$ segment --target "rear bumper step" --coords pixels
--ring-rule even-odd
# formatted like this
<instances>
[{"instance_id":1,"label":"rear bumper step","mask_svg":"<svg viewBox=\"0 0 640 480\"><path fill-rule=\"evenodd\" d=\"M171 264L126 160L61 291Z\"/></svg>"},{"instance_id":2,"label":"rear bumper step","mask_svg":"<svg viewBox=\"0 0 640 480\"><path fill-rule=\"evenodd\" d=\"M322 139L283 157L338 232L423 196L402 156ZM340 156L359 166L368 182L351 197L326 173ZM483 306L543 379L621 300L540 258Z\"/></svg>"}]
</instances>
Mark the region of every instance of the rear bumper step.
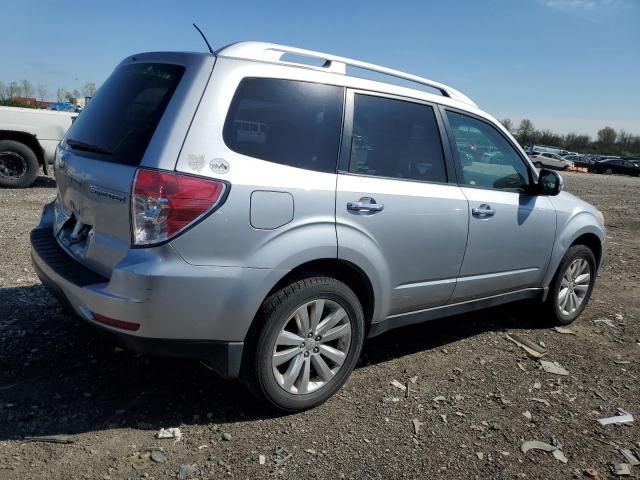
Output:
<instances>
[{"instance_id":1,"label":"rear bumper step","mask_svg":"<svg viewBox=\"0 0 640 480\"><path fill-rule=\"evenodd\" d=\"M58 275L67 281L81 287L94 284L107 283L108 279L85 267L76 261L59 246L52 232L51 228L37 228L31 231L31 240L32 252L36 253L47 266Z\"/></svg>"}]
</instances>

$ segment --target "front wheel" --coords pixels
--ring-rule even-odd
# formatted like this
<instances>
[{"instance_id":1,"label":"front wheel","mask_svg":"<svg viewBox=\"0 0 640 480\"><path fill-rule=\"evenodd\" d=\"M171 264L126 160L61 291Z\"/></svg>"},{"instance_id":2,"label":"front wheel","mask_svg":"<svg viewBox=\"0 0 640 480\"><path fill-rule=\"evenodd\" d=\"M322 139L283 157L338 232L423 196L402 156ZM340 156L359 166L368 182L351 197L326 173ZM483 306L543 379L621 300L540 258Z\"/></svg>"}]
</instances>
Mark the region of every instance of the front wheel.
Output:
<instances>
[{"instance_id":1,"label":"front wheel","mask_svg":"<svg viewBox=\"0 0 640 480\"><path fill-rule=\"evenodd\" d=\"M551 284L546 304L548 312L551 316L552 323L559 325L567 325L575 321L585 308L590 298L595 283L596 269L596 260L592 250L583 245L573 245L565 254Z\"/></svg>"},{"instance_id":2,"label":"front wheel","mask_svg":"<svg viewBox=\"0 0 640 480\"><path fill-rule=\"evenodd\" d=\"M534 166L539 169L542 168L542 163L540 162L536 162L535 161Z\"/></svg>"},{"instance_id":3,"label":"front wheel","mask_svg":"<svg viewBox=\"0 0 640 480\"><path fill-rule=\"evenodd\" d=\"M607 175L611 175L613 172L614 171L610 168L608 168L603 172Z\"/></svg>"},{"instance_id":4,"label":"front wheel","mask_svg":"<svg viewBox=\"0 0 640 480\"><path fill-rule=\"evenodd\" d=\"M358 298L347 285L331 277L313 276L291 283L266 299L256 320L260 322L260 329L249 346L248 358L244 366L243 380L256 395L277 409L285 411L300 411L316 406L324 402L342 386L354 368L359 357L364 339L364 314Z\"/></svg>"}]
</instances>

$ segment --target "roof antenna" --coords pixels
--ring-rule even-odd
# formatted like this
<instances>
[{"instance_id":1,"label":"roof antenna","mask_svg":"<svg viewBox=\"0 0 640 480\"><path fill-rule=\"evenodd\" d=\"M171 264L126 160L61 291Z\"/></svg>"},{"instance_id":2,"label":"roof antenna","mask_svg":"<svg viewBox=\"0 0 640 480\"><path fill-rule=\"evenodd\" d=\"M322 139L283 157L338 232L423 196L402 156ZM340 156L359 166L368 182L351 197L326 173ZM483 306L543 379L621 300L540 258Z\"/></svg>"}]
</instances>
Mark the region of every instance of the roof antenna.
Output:
<instances>
[{"instance_id":1,"label":"roof antenna","mask_svg":"<svg viewBox=\"0 0 640 480\"><path fill-rule=\"evenodd\" d=\"M202 37L207 46L210 53L213 54L214 54L214 52L206 37L200 28L194 23L193 24L194 28L197 30Z\"/></svg>"}]
</instances>

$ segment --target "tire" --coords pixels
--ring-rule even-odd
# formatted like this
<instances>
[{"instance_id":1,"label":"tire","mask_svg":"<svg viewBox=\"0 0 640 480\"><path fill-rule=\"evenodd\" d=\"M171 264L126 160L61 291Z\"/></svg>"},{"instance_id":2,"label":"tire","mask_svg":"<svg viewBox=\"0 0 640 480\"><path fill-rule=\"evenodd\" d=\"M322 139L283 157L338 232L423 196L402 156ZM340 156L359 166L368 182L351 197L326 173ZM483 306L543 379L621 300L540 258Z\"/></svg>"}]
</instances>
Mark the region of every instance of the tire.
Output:
<instances>
[{"instance_id":1,"label":"tire","mask_svg":"<svg viewBox=\"0 0 640 480\"><path fill-rule=\"evenodd\" d=\"M24 188L32 185L39 173L39 163L35 154L31 148L20 142L12 140L0 140L0 187L19 188Z\"/></svg>"},{"instance_id":2,"label":"tire","mask_svg":"<svg viewBox=\"0 0 640 480\"><path fill-rule=\"evenodd\" d=\"M264 301L256 320L261 327L249 338L247 356L243 363L242 380L252 393L278 410L289 412L301 411L321 404L336 392L345 382L357 363L364 339L365 327L363 310L357 297L347 285L333 278L324 276L310 276L290 284L271 295ZM325 323L326 332L316 329L314 338L307 336L301 344L297 343L301 340L300 322L295 319L299 312L303 317L306 310L310 324L315 318L319 326L334 313L333 318L341 318L333 328L330 323ZM335 354L334 350L342 352L344 356L341 366L334 362L324 353ZM322 340L322 336L336 335L336 331L343 333L349 330L351 334L326 342ZM280 361L286 357L282 352L298 352L288 360L277 366L276 355L280 354ZM320 359L328 369L321 378ZM288 375L289 371L296 372L295 365L300 365L297 375ZM314 317L316 305L321 314ZM286 339L283 344L275 343L280 339ZM343 310L345 316L334 314ZM308 382L304 382L308 370Z\"/></svg>"},{"instance_id":3,"label":"tire","mask_svg":"<svg viewBox=\"0 0 640 480\"><path fill-rule=\"evenodd\" d=\"M545 309L553 325L568 325L574 322L582 312L588 303L595 283L596 271L596 260L592 250L583 245L573 245L565 254L551 283L547 299L545 303ZM570 275L568 269L574 265L580 265L580 261L586 262L589 270L577 276L578 280L585 273L589 274L588 282L582 281L576 283L575 279L567 285L566 276ZM571 311L571 303L572 299L570 297L572 292L581 300L575 309ZM566 305L562 302L561 292L565 287L568 291L563 298L569 297ZM575 290L573 290L571 285L575 285ZM577 288L585 286L584 290ZM580 297L582 291L584 295Z\"/></svg>"},{"instance_id":4,"label":"tire","mask_svg":"<svg viewBox=\"0 0 640 480\"><path fill-rule=\"evenodd\" d=\"M609 168L608 168L603 172L607 175L611 175L613 172L613 170Z\"/></svg>"},{"instance_id":5,"label":"tire","mask_svg":"<svg viewBox=\"0 0 640 480\"><path fill-rule=\"evenodd\" d=\"M535 161L534 166L539 169L543 167L541 166L543 166L541 162L536 162Z\"/></svg>"}]
</instances>

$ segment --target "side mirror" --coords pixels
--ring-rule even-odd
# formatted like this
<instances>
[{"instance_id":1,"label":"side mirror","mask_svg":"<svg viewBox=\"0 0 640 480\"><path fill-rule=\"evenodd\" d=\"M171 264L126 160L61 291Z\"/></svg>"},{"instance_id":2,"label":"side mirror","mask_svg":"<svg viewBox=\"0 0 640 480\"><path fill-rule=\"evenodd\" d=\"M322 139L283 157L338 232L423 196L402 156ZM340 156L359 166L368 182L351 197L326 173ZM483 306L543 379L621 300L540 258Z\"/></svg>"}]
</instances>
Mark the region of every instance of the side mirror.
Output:
<instances>
[{"instance_id":1,"label":"side mirror","mask_svg":"<svg viewBox=\"0 0 640 480\"><path fill-rule=\"evenodd\" d=\"M551 170L545 169L541 169L539 173L538 184L538 194L543 195L554 196L559 194L564 188L564 182L561 176L556 172Z\"/></svg>"}]
</instances>

